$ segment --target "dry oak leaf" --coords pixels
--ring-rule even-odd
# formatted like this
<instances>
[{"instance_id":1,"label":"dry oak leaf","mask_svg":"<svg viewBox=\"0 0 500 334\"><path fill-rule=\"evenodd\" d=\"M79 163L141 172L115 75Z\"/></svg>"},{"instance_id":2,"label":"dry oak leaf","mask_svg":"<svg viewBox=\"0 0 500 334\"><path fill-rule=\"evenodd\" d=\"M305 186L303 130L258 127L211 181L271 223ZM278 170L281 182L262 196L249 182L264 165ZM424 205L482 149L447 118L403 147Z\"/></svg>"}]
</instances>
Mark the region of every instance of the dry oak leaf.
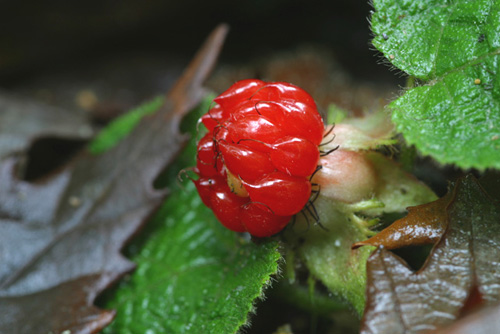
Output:
<instances>
[{"instance_id":1,"label":"dry oak leaf","mask_svg":"<svg viewBox=\"0 0 500 334\"><path fill-rule=\"evenodd\" d=\"M0 161L13 154L19 154L26 150L34 140L41 138L64 138L80 140L88 140L92 136L94 131L90 124L88 117L84 114L65 110L27 99L2 92L0 92Z\"/></svg>"},{"instance_id":2,"label":"dry oak leaf","mask_svg":"<svg viewBox=\"0 0 500 334\"><path fill-rule=\"evenodd\" d=\"M417 272L412 271L402 259L381 247L374 252L367 263L367 303L364 314L361 334L382 333L386 334L407 333L423 333L452 323L459 315L473 288L477 287L487 306L500 300L500 205L488 195L474 177L470 175L457 181L452 193L450 202L446 208L448 222L445 232L432 251L423 267Z\"/></svg>"},{"instance_id":3,"label":"dry oak leaf","mask_svg":"<svg viewBox=\"0 0 500 334\"><path fill-rule=\"evenodd\" d=\"M100 292L127 272L133 269L134 264L119 254L123 245L165 198L167 191L154 189L152 183L160 171L173 160L186 141L187 136L180 133L179 124L183 116L199 102L205 93L202 84L214 65L227 31L226 26L220 26L210 36L188 68L167 96L164 105L154 114L144 117L129 135L108 151L94 156L85 151L80 158L51 179L41 183L32 184L18 180L13 177L14 158L8 158L0 167L0 286L0 333L32 334L37 333L97 333L113 319L114 311L101 310L93 306L94 299Z\"/></svg>"}]
</instances>

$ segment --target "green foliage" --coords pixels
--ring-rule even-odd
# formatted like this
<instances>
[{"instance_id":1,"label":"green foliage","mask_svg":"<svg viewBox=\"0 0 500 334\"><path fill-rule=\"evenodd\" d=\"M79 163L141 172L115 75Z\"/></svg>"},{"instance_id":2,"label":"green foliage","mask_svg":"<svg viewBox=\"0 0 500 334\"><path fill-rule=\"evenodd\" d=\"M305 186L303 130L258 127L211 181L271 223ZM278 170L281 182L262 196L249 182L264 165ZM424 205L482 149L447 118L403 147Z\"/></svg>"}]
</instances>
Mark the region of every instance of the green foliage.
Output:
<instances>
[{"instance_id":1,"label":"green foliage","mask_svg":"<svg viewBox=\"0 0 500 334\"><path fill-rule=\"evenodd\" d=\"M90 151L95 154L101 153L109 149L126 136L143 117L149 114L153 113L161 107L165 100L163 96L159 96L148 102L145 103L123 115L117 118L98 134L94 140L90 143L89 148Z\"/></svg>"},{"instance_id":2,"label":"green foliage","mask_svg":"<svg viewBox=\"0 0 500 334\"><path fill-rule=\"evenodd\" d=\"M115 297L107 306L117 309L117 319L104 333L234 333L246 322L247 314L252 308L252 302L261 295L262 287L268 283L270 275L276 272L278 256L275 243L257 246L242 240L234 233L223 228L212 216L208 209L203 207L194 187L190 184L184 191L178 190L167 201L152 223L159 227L134 259L138 264L138 268L129 281L122 284Z\"/></svg>"},{"instance_id":3,"label":"green foliage","mask_svg":"<svg viewBox=\"0 0 500 334\"><path fill-rule=\"evenodd\" d=\"M277 243L269 242L262 245L256 245L221 226L210 211L202 203L193 184L188 181L182 186L175 177L167 177L170 195L157 214L149 221L145 233L131 246L132 260L139 265L128 281L123 282L112 297L108 298L107 307L117 309L117 316L113 324L103 332L108 333L234 333L247 321L247 315L252 309L254 300L260 296L264 287L269 284L270 276L277 272L277 262L280 256L277 250ZM196 152L195 135L178 159L167 171L167 175L175 175L183 168L194 165ZM207 110L211 98L205 101L195 115L190 115L188 130L194 134L196 122L191 120L198 118L200 113ZM128 126L128 122L124 121L112 127ZM153 107L156 100L142 109L143 111Z\"/></svg>"},{"instance_id":4,"label":"green foliage","mask_svg":"<svg viewBox=\"0 0 500 334\"><path fill-rule=\"evenodd\" d=\"M411 89L390 105L397 130L403 134L408 143L413 144L423 153L430 155L442 163L453 163L464 168L474 167L480 169L491 167L500 168L500 78L497 74L500 66L500 0L457 1L429 0L424 1L376 0L372 3L376 11L372 17L372 27L375 37L373 43L394 66L420 80L421 86Z\"/></svg>"},{"instance_id":5,"label":"green foliage","mask_svg":"<svg viewBox=\"0 0 500 334\"><path fill-rule=\"evenodd\" d=\"M321 196L315 201L315 207L324 229L316 225L306 229L307 223L298 219L296 225L302 222L302 229L308 231L300 235L300 229L295 228L295 237L302 239L298 248L299 254L314 277L322 281L325 286L339 299L349 303L361 316L365 306L366 280L366 261L374 247L367 247L352 249L353 244L366 238L373 233L368 227L377 222L374 218L386 213L393 213L404 212L405 208L427 202L436 198L433 192L426 186L404 172L397 164L376 152L371 152L366 155L374 169L374 173L378 176L379 183L371 199L349 204L336 201L332 201Z\"/></svg>"},{"instance_id":6,"label":"green foliage","mask_svg":"<svg viewBox=\"0 0 500 334\"><path fill-rule=\"evenodd\" d=\"M326 231L319 227L315 226L308 231L304 242L299 249L299 254L314 277L318 279L334 294L335 298L343 301L351 305L353 309L361 315L363 311L365 303L366 275L366 261L373 248L369 247L351 251L351 245L355 242L367 238L362 230L349 220L349 216L337 212L318 200L316 204L322 215L328 215L331 219L322 223L329 229L336 233Z\"/></svg>"}]
</instances>

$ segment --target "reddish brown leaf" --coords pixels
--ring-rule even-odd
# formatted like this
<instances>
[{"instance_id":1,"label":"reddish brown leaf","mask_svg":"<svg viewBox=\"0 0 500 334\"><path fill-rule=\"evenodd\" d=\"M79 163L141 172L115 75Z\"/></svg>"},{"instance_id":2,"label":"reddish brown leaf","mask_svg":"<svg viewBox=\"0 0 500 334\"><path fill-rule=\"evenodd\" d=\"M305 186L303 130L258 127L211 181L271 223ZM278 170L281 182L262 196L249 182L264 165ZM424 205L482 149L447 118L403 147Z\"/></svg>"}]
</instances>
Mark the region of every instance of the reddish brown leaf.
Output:
<instances>
[{"instance_id":1,"label":"reddish brown leaf","mask_svg":"<svg viewBox=\"0 0 500 334\"><path fill-rule=\"evenodd\" d=\"M387 249L394 249L408 246L430 244L437 242L442 235L447 225L447 221L446 208L453 196L450 191L447 195L435 201L421 205L408 208L408 215L398 220L374 236L366 240L353 244L352 248L357 248L365 245L382 246Z\"/></svg>"},{"instance_id":2,"label":"reddish brown leaf","mask_svg":"<svg viewBox=\"0 0 500 334\"><path fill-rule=\"evenodd\" d=\"M378 246L382 246L387 249L395 249L408 246L415 246L427 244L434 244L440 239L447 225L447 217L446 208L454 196L451 191L444 196L436 201L413 207L408 207L408 215L398 220L374 236L366 240L351 245L353 249L366 245ZM492 201L500 201L500 177L499 172L489 171L478 181L491 198Z\"/></svg>"},{"instance_id":3,"label":"reddish brown leaf","mask_svg":"<svg viewBox=\"0 0 500 334\"><path fill-rule=\"evenodd\" d=\"M68 330L72 333L97 333L113 319L113 312L100 310L93 306L93 301L98 294L125 273L133 269L134 265L119 253L123 245L160 203L167 193L153 189L152 182L165 165L171 162L184 144L187 137L179 133L179 124L182 116L199 102L204 92L201 85L213 67L228 28L221 26L214 31L189 67L167 97L165 105L154 114L144 118L124 140L104 154L95 156L85 153L74 164L43 184L32 184L15 179L11 171L16 161L9 159L0 167L0 303L0 333L58 333Z\"/></svg>"},{"instance_id":4,"label":"reddish brown leaf","mask_svg":"<svg viewBox=\"0 0 500 334\"><path fill-rule=\"evenodd\" d=\"M377 249L370 258L367 265L368 286L367 291L367 302L363 322L362 333L421 333L452 323L459 315L476 284L481 295L487 305L495 303L500 300L500 206L487 195L474 177L469 176L457 181L446 210L449 222L445 232L432 251L426 263L421 270L415 273L397 256L382 248Z\"/></svg>"},{"instance_id":5,"label":"reddish brown leaf","mask_svg":"<svg viewBox=\"0 0 500 334\"><path fill-rule=\"evenodd\" d=\"M64 329L69 329L73 333L96 333L112 321L115 315L115 311L108 311L100 310L88 302L89 296L86 290L81 288L87 286L96 287L102 279L97 275L82 277L76 280L63 283L52 288L31 294L12 297L4 297L0 303L1 325L2 333L63 333Z\"/></svg>"},{"instance_id":6,"label":"reddish brown leaf","mask_svg":"<svg viewBox=\"0 0 500 334\"><path fill-rule=\"evenodd\" d=\"M459 318L460 318L470 313L480 307L484 305L485 301L479 287L477 283L473 283L473 284L469 291L469 294L462 307L459 313Z\"/></svg>"}]
</instances>

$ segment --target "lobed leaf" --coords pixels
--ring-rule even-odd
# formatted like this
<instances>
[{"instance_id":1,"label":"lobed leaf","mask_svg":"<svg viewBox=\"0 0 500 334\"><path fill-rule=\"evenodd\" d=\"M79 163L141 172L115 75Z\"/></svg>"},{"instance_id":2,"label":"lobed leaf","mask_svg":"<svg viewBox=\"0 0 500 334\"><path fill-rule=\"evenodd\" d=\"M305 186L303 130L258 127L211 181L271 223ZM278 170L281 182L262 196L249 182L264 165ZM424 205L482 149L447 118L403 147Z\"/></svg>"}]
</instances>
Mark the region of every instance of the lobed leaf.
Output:
<instances>
[{"instance_id":1,"label":"lobed leaf","mask_svg":"<svg viewBox=\"0 0 500 334\"><path fill-rule=\"evenodd\" d=\"M41 183L27 183L14 178L12 171L16 161L12 158L6 159L0 166L0 273L0 333L47 333L51 332L96 333L112 320L115 312L101 310L92 305L95 297L104 289L135 266L119 253L124 244L150 214L158 207L165 196L167 191L153 189L152 183L160 171L173 160L186 139L179 131L180 119L202 99L204 91L201 85L213 66L227 29L221 27L215 32L168 96L160 110L144 119L121 141L103 154L95 155L84 152L79 159L52 178ZM28 310L38 310L27 317Z\"/></svg>"},{"instance_id":2,"label":"lobed leaf","mask_svg":"<svg viewBox=\"0 0 500 334\"><path fill-rule=\"evenodd\" d=\"M460 167L484 169L490 167L500 168L500 100L486 85L493 79L491 74L481 75L476 72L487 72L479 67L468 67L458 72L452 73L427 86L417 87L409 91L404 95L390 104L397 130L403 134L407 142L415 145L424 154L431 155L442 163L454 163ZM486 83L479 85L473 84L478 77ZM498 62L500 58L496 57L491 61Z\"/></svg>"},{"instance_id":3,"label":"lobed leaf","mask_svg":"<svg viewBox=\"0 0 500 334\"><path fill-rule=\"evenodd\" d=\"M34 140L44 137L77 139L82 140L87 140L92 137L94 130L85 116L80 113L72 112L33 101L11 96L5 93L0 93L0 161L11 155L24 153Z\"/></svg>"}]
</instances>

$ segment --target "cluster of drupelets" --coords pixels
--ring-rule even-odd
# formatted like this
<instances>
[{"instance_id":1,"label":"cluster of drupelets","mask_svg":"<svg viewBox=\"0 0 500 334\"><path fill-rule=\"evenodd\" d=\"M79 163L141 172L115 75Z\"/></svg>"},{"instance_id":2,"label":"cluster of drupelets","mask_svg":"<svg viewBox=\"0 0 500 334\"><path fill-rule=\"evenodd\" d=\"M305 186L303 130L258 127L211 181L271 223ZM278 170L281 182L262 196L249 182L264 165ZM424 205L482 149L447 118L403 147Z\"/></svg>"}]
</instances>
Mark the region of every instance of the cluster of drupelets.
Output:
<instances>
[{"instance_id":1,"label":"cluster of drupelets","mask_svg":"<svg viewBox=\"0 0 500 334\"><path fill-rule=\"evenodd\" d=\"M319 147L323 139L324 125L313 98L301 88L288 83L281 82L267 83L260 80L243 80L236 83L214 100L215 105L200 119L208 131L198 143L197 164L195 170L199 177L194 183L204 204L212 209L219 221L229 229L239 232L248 232L254 236L261 237L270 236L279 232L287 225L293 215L297 214L309 203L312 192L311 177L317 169L320 155Z\"/></svg>"}]
</instances>

